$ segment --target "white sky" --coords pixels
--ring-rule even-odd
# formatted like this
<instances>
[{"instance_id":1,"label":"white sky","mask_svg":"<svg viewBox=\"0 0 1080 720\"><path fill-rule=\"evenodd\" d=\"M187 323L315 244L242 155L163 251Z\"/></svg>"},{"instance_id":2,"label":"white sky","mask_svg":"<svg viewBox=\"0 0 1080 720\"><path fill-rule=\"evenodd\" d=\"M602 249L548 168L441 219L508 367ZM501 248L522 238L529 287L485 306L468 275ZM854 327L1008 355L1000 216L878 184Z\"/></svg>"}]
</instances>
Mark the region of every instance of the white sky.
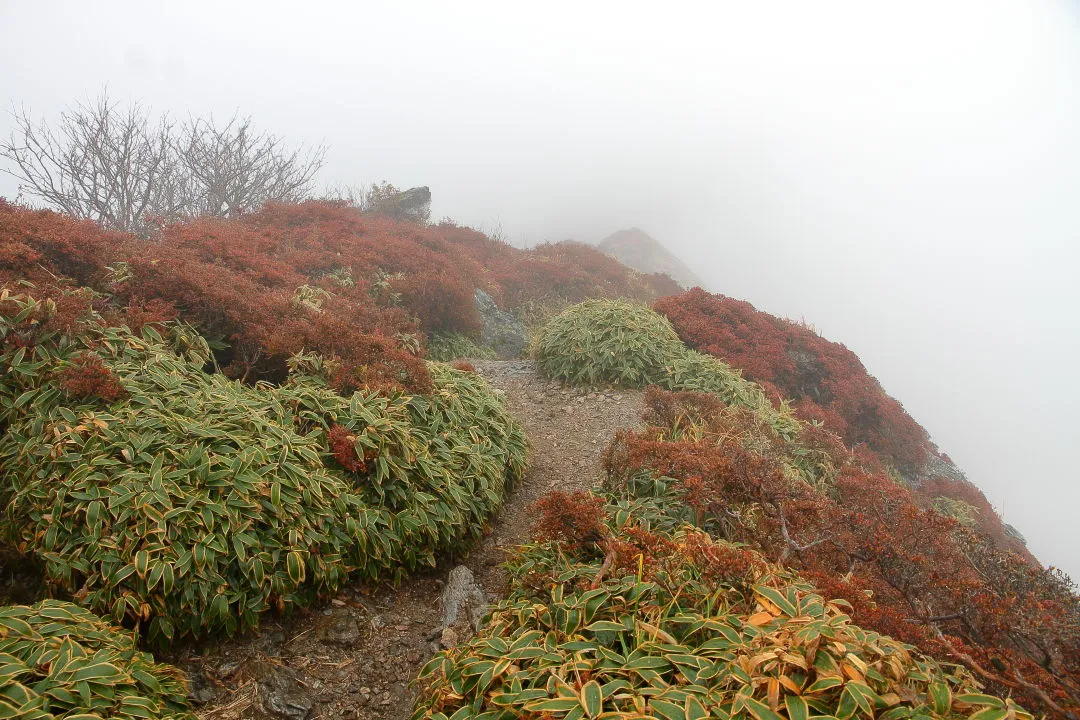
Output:
<instances>
[{"instance_id":1,"label":"white sky","mask_svg":"<svg viewBox=\"0 0 1080 720\"><path fill-rule=\"evenodd\" d=\"M39 2L0 0L0 99L46 117L108 85L111 95L179 115L250 113L259 125L294 140L329 144L326 183L391 182L432 187L435 216L502 231L519 244L572 237L594 241L619 228L639 225L686 260L716 290L753 302L764 310L812 322L826 337L846 343L1025 535L1038 556L1080 578L1080 483L1074 459L1080 443L1080 382L1075 371L1080 344L1080 4L1045 0L900 2L538 3L529 11L520 3ZM0 195L15 196L15 182L0 176ZM8 135L11 118L2 116L0 134Z\"/></svg>"}]
</instances>

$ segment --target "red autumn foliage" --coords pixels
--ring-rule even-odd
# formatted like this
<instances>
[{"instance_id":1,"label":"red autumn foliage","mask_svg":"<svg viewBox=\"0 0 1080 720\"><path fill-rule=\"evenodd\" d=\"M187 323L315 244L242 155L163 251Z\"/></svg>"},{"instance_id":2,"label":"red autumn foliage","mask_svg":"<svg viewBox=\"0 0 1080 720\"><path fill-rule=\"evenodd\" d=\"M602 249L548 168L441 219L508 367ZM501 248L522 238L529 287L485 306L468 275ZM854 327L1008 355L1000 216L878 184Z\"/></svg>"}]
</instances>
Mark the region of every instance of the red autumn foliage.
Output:
<instances>
[{"instance_id":1,"label":"red autumn foliage","mask_svg":"<svg viewBox=\"0 0 1080 720\"><path fill-rule=\"evenodd\" d=\"M652 307L670 319L680 337L693 348L720 358L743 371L746 377L759 383L777 398L791 398L801 418L821 421L850 446L865 444L904 473L913 476L922 470L932 445L926 432L869 374L856 355L843 345L825 340L807 327L757 310L749 303L695 288L683 294L659 299Z\"/></svg>"},{"instance_id":2,"label":"red autumn foliage","mask_svg":"<svg viewBox=\"0 0 1080 720\"><path fill-rule=\"evenodd\" d=\"M80 399L94 397L110 402L125 397L128 393L119 380L104 363L100 356L93 353L84 353L75 357L68 366L57 373L60 385L72 396Z\"/></svg>"},{"instance_id":3,"label":"red autumn foliage","mask_svg":"<svg viewBox=\"0 0 1080 720\"><path fill-rule=\"evenodd\" d=\"M656 533L641 525L625 526L621 531L620 536L608 538L604 543L605 555L611 559L610 569L628 573L638 573L643 580L650 581L661 580L665 572L670 573L670 566L675 565L681 558L677 552L678 546L666 536Z\"/></svg>"},{"instance_id":4,"label":"red autumn foliage","mask_svg":"<svg viewBox=\"0 0 1080 720\"><path fill-rule=\"evenodd\" d=\"M49 283L38 286L39 296L49 301L38 306L13 327L9 331L3 342L7 346L33 348L41 337L49 337L55 334L71 335L92 318L92 311L101 311L103 303L102 299L89 290L66 292L60 286ZM14 303L7 310L14 310ZM9 314L18 315L17 310ZM9 299L4 303L13 303Z\"/></svg>"},{"instance_id":5,"label":"red autumn foliage","mask_svg":"<svg viewBox=\"0 0 1080 720\"><path fill-rule=\"evenodd\" d=\"M713 534L759 549L773 560L796 568L825 592L851 601L860 624L909 642L942 659L965 662L996 693L1011 694L1028 707L1059 715L1080 710L1080 601L1067 580L1003 549L993 538L968 529L928 507L924 496L869 466L820 428L807 428L809 450L831 468L827 489L819 490L791 478L782 465L792 459L750 413L725 411L714 398L693 393L669 393L653 389L646 394L645 430L618 434L604 461L611 480L619 482L643 470L676 479L684 501L695 510L699 525Z\"/></svg>"},{"instance_id":6,"label":"red autumn foliage","mask_svg":"<svg viewBox=\"0 0 1080 720\"><path fill-rule=\"evenodd\" d=\"M916 491L928 502L942 496L962 501L973 507L976 511L975 520L975 528L979 534L990 538L996 547L1016 553L1027 558L1038 565L1022 541L1008 532L1000 518L979 488L967 481L959 478L936 475L922 481Z\"/></svg>"},{"instance_id":7,"label":"red autumn foliage","mask_svg":"<svg viewBox=\"0 0 1080 720\"><path fill-rule=\"evenodd\" d=\"M363 459L358 455L355 445L356 436L351 430L343 426L335 424L330 427L327 433L327 439L330 451L333 456L343 468L351 472L366 472L366 465Z\"/></svg>"},{"instance_id":8,"label":"red autumn foliage","mask_svg":"<svg viewBox=\"0 0 1080 720\"><path fill-rule=\"evenodd\" d=\"M748 549L719 545L711 540L706 533L687 533L682 550L687 560L701 571L705 578L715 584L728 584L759 575L766 565L760 555Z\"/></svg>"},{"instance_id":9,"label":"red autumn foliage","mask_svg":"<svg viewBox=\"0 0 1080 720\"><path fill-rule=\"evenodd\" d=\"M96 307L110 322L124 322L135 328L177 317L192 324L209 338L229 346L215 354L224 372L239 379L278 382L287 375L287 359L298 352L315 352L333 361L332 385L343 393L362 386L387 391L428 392L431 383L421 356L420 332L476 334L481 326L473 298L476 287L486 289L510 310L532 303L563 303L591 296L627 296L648 302L671 288L663 278L639 275L590 247L563 243L524 251L452 224L427 227L368 214L334 203L309 202L297 205L269 205L259 212L234 219L208 218L162 227L151 242L47 211L32 211L6 203L0 204L0 279L87 286L108 296L107 307Z\"/></svg>"},{"instance_id":10,"label":"red autumn foliage","mask_svg":"<svg viewBox=\"0 0 1080 720\"><path fill-rule=\"evenodd\" d=\"M566 492L562 491L554 491L544 496L533 505L532 509L538 517L534 529L534 538L543 541L558 541L566 544L568 548L577 551L594 549L605 537L604 514L604 501L596 495L583 491Z\"/></svg>"}]
</instances>

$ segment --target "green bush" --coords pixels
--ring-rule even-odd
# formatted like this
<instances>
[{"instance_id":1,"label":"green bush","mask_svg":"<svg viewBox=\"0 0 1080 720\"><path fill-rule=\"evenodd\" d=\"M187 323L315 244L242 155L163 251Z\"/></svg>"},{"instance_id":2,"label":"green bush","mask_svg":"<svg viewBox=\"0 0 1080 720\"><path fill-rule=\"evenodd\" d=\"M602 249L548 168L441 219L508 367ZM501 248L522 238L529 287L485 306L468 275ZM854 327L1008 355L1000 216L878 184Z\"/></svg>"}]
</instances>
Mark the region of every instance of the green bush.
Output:
<instances>
[{"instance_id":1,"label":"green bush","mask_svg":"<svg viewBox=\"0 0 1080 720\"><path fill-rule=\"evenodd\" d=\"M169 666L156 664L150 654L138 651L136 636L131 632L109 625L83 608L64 602L46 600L35 605L0 607L0 717L30 720L114 718L159 718L175 720L195 720L187 701L187 688L182 673Z\"/></svg>"},{"instance_id":2,"label":"green bush","mask_svg":"<svg viewBox=\"0 0 1080 720\"><path fill-rule=\"evenodd\" d=\"M52 307L24 296L0 302L0 364L10 369L0 377L0 461L0 533L21 550L41 559L50 594L71 599L118 622L140 627L152 642L219 631L228 634L256 624L262 611L308 604L318 593L335 589L352 573L368 578L396 578L407 569L434 564L438 554L478 535L486 518L499 507L505 488L524 472L526 438L481 377L432 362L430 369L435 388L432 396L382 395L363 391L344 398L326 387L319 358L296 358L294 375L282 387L248 386L201 370L210 355L204 340L184 325L169 326L166 338L149 326L139 334L89 321L77 333L50 332L28 341L27 322L48 325Z\"/></svg>"},{"instance_id":3,"label":"green bush","mask_svg":"<svg viewBox=\"0 0 1080 720\"><path fill-rule=\"evenodd\" d=\"M590 300L568 308L550 320L544 327L537 340L536 353L538 371L543 375L577 385L611 384L628 387L641 387L651 384L663 384L669 373L670 366L686 350L669 321L645 306L622 300Z\"/></svg>"},{"instance_id":4,"label":"green bush","mask_svg":"<svg viewBox=\"0 0 1080 720\"><path fill-rule=\"evenodd\" d=\"M433 360L443 362L450 362L458 358L481 359L493 359L497 356L493 349L478 345L474 340L463 334L454 333L446 335L437 334L432 336L428 344L428 357Z\"/></svg>"},{"instance_id":5,"label":"green bush","mask_svg":"<svg viewBox=\"0 0 1080 720\"><path fill-rule=\"evenodd\" d=\"M467 643L439 654L421 670L422 692L412 718L507 720L515 718L741 718L748 720L873 717L891 720L922 718L1001 717L1032 718L1014 703L979 693L978 683L961 667L940 664L917 653L912 647L854 625L839 601L827 601L791 572L768 564L757 554L673 521L670 513L680 507L677 497L625 500L603 508L603 533L582 519L599 506L576 495L552 498L541 513L541 527L560 528L558 538L526 547L511 565L514 586L509 597L494 607L482 632ZM590 538L566 537L582 526L589 528Z\"/></svg>"},{"instance_id":6,"label":"green bush","mask_svg":"<svg viewBox=\"0 0 1080 720\"><path fill-rule=\"evenodd\" d=\"M657 385L669 390L706 392L716 395L726 403L748 407L756 412L782 437L792 441L799 435L799 426L786 403L775 409L760 386L743 378L740 372L716 358L689 349L683 344L666 318L644 306L621 300L590 300L567 309L551 320L540 333L535 350L538 371L543 375L575 385L611 384L629 387Z\"/></svg>"},{"instance_id":7,"label":"green bush","mask_svg":"<svg viewBox=\"0 0 1080 720\"><path fill-rule=\"evenodd\" d=\"M965 501L945 496L936 496L932 502L932 508L937 512L947 517L954 519L960 524L966 527L974 527L977 521L978 509Z\"/></svg>"}]
</instances>

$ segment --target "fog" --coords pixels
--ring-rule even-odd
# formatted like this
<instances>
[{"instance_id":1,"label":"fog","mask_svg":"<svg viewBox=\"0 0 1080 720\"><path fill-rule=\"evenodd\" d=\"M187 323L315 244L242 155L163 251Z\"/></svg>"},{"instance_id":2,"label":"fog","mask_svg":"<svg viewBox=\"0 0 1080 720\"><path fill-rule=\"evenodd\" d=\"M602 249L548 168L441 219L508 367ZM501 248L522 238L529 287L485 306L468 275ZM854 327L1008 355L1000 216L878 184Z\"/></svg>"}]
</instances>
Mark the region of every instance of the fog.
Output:
<instances>
[{"instance_id":1,"label":"fog","mask_svg":"<svg viewBox=\"0 0 1080 720\"><path fill-rule=\"evenodd\" d=\"M687 262L716 291L751 301L764 310L812 323L825 336L848 345L1025 536L1037 557L1080 577L1079 491L1075 457L1080 441L1078 358L1080 348L1080 4L1060 2L866 2L661 4L542 3L525 12L518 3L93 3L35 3L0 0L0 99L47 118L107 87L116 100L137 100L177 116L250 114L259 126L297 141L328 144L325 184L389 180L401 187L428 184L434 196L432 216L501 232L518 245L567 238L595 241L620 228L641 226ZM0 175L0 196L15 196L16 181ZM11 117L3 115L0 134L10 133Z\"/></svg>"}]
</instances>

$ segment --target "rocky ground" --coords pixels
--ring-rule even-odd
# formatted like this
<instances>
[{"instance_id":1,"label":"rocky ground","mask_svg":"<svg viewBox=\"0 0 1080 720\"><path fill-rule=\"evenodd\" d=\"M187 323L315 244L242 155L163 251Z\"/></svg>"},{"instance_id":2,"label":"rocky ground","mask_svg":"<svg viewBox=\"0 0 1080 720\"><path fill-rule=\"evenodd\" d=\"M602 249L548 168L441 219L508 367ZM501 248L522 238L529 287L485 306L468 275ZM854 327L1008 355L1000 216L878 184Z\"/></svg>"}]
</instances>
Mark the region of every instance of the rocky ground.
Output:
<instances>
[{"instance_id":1,"label":"rocky ground","mask_svg":"<svg viewBox=\"0 0 1080 720\"><path fill-rule=\"evenodd\" d=\"M509 548L529 539L532 522L528 507L550 489L585 489L599 482L601 455L615 430L639 425L642 406L641 391L603 391L590 393L566 389L537 377L531 361L474 361L477 370L504 394L510 411L524 427L532 444L530 469L522 484L509 494L503 509L482 541L464 558L447 558L442 568L408 578L397 587L356 585L308 611L283 619L268 618L257 633L180 652L170 660L188 671L200 716L206 720L342 718L399 719L409 717L416 691L409 685L420 667L440 648L465 640L473 631L470 623L476 602L468 604L448 630L442 631L445 610L442 595L467 594L472 578L489 600L505 593L505 577L500 567Z\"/></svg>"}]
</instances>

